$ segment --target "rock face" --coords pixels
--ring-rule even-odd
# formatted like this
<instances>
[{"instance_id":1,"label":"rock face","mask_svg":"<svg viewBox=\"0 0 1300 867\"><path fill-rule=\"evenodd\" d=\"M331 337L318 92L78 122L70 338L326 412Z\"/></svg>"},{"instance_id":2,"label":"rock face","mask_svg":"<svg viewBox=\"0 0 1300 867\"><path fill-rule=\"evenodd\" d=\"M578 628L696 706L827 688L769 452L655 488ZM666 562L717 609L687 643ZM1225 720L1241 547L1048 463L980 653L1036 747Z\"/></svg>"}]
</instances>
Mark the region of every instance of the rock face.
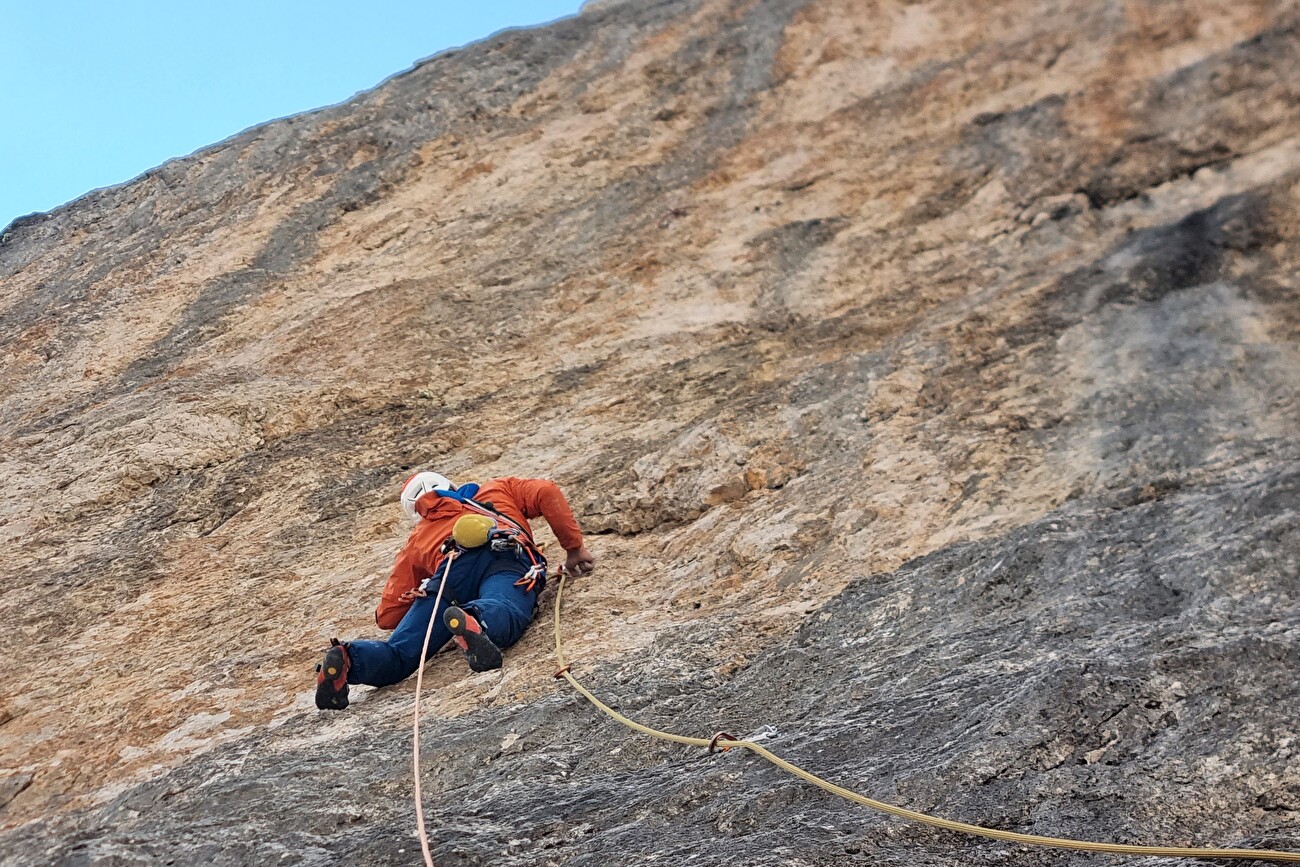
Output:
<instances>
[{"instance_id":1,"label":"rock face","mask_svg":"<svg viewBox=\"0 0 1300 867\"><path fill-rule=\"evenodd\" d=\"M902 4L831 0L673 0L594 4L575 18L442 54L343 105L267 125L0 233L0 534L5 688L0 701L0 864L418 864L408 755L413 684L360 693L343 715L313 710L310 670L328 638L375 635L370 611L403 534L396 489L416 466L468 480L506 474L553 476L568 490L602 567L566 594L567 645L579 675L626 713L685 734L768 732L774 750L847 787L918 809L1000 828L1131 842L1300 848L1300 399L1300 7L1291 2ZM628 735L552 679L550 624L544 615L496 673L472 676L452 653L428 665L423 786L437 864L1085 864L1091 856L1039 852L912 827L833 798L744 755L709 755Z\"/></svg>"}]
</instances>

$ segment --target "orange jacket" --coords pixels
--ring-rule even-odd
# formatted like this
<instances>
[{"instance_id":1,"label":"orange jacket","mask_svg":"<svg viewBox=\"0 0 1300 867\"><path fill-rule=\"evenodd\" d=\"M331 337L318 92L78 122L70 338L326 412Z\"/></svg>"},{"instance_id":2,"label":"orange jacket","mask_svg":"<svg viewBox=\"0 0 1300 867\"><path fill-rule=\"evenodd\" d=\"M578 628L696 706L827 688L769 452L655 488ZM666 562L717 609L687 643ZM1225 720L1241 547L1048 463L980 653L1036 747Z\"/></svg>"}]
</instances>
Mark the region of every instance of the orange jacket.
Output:
<instances>
[{"instance_id":1,"label":"orange jacket","mask_svg":"<svg viewBox=\"0 0 1300 867\"><path fill-rule=\"evenodd\" d=\"M388 579L375 614L378 625L385 629L395 628L413 602L402 597L436 572L442 559L440 547L451 534L455 521L470 510L459 502L430 492L417 499L415 507L421 519L398 555L393 571ZM583 537L567 501L557 485L553 481L538 479L501 478L483 484L474 498L478 503L490 503L497 511L529 530L528 519L544 517L561 545L567 552L583 547Z\"/></svg>"}]
</instances>

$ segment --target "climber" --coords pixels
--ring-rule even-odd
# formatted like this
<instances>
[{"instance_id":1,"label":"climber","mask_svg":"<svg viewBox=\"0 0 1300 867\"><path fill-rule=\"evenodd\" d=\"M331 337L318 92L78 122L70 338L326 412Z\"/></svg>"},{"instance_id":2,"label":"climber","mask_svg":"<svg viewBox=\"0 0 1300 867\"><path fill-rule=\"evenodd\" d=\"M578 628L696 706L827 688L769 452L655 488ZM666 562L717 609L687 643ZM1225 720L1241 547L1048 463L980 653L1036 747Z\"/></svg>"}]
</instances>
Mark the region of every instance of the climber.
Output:
<instances>
[{"instance_id":1,"label":"climber","mask_svg":"<svg viewBox=\"0 0 1300 867\"><path fill-rule=\"evenodd\" d=\"M387 640L355 640L344 644L334 639L317 671L316 706L340 711L348 706L348 684L382 686L397 683L416 672L431 617L437 617L429 644L430 654L451 640L463 651L472 670L485 671L501 667L501 650L517 642L532 619L545 579L547 565L532 537L528 519L544 516L567 555L564 568L573 575L591 573L595 563L564 495L553 482L539 479L501 478L480 485L469 483L457 486L437 472L419 472L407 481L400 496L405 514L417 523L398 556L374 616L380 628L394 630ZM433 611L437 589L446 572L446 582L438 612Z\"/></svg>"}]
</instances>

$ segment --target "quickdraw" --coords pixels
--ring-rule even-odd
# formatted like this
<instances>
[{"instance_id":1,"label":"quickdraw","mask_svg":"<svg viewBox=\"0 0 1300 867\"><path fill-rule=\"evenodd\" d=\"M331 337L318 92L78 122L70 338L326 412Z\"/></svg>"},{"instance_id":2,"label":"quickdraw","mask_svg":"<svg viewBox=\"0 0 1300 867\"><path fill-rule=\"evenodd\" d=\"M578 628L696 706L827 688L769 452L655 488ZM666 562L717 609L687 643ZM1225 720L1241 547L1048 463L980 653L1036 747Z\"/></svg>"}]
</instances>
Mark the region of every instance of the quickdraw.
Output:
<instances>
[{"instance_id":1,"label":"quickdraw","mask_svg":"<svg viewBox=\"0 0 1300 867\"><path fill-rule=\"evenodd\" d=\"M529 570L514 584L530 593L545 581L548 565L540 547L535 543L529 530L501 512L490 506L467 497L463 501L467 507L505 523L507 527L500 527L489 534L489 542L494 552L503 553L511 551L522 558L526 558L530 564Z\"/></svg>"},{"instance_id":2,"label":"quickdraw","mask_svg":"<svg viewBox=\"0 0 1300 867\"><path fill-rule=\"evenodd\" d=\"M547 566L543 564L533 566L518 580L513 585L522 588L525 593L532 593L539 583L543 583Z\"/></svg>"}]
</instances>

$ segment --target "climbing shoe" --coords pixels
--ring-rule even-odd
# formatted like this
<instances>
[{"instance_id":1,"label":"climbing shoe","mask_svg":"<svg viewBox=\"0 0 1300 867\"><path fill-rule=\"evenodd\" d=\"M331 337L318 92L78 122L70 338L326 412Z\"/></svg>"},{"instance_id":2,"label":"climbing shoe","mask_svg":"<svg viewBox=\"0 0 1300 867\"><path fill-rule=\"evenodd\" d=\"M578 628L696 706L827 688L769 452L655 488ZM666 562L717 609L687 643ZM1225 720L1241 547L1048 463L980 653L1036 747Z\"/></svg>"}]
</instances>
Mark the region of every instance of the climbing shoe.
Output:
<instances>
[{"instance_id":1,"label":"climbing shoe","mask_svg":"<svg viewBox=\"0 0 1300 867\"><path fill-rule=\"evenodd\" d=\"M323 710L343 710L349 705L347 676L350 666L350 660L345 646L332 637L330 647L321 663L317 665L317 685L315 699L316 706Z\"/></svg>"},{"instance_id":2,"label":"climbing shoe","mask_svg":"<svg viewBox=\"0 0 1300 867\"><path fill-rule=\"evenodd\" d=\"M503 659L501 652L482 630L482 626L475 617L459 607L451 606L444 613L443 618L445 624L451 632L455 643L464 653L471 669L477 672L482 672L501 668Z\"/></svg>"}]
</instances>

